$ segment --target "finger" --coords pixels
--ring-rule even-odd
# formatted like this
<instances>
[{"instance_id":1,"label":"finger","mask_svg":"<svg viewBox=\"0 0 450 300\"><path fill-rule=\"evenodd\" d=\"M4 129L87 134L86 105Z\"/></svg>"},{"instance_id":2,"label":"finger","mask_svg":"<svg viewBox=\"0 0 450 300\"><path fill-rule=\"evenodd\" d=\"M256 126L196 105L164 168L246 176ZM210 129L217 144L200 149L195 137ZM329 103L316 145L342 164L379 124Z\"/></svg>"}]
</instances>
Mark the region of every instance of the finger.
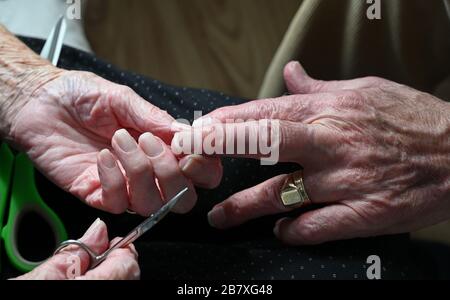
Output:
<instances>
[{"instance_id":1,"label":"finger","mask_svg":"<svg viewBox=\"0 0 450 300\"><path fill-rule=\"evenodd\" d=\"M219 108L198 120L197 121L205 126L220 122L221 123L234 122L238 123L252 120L273 119L310 123L319 115L324 114L330 106L330 102L338 97L330 93L324 93L322 94L300 95L283 96L279 98L256 100L244 104Z\"/></svg>"},{"instance_id":2,"label":"finger","mask_svg":"<svg viewBox=\"0 0 450 300\"><path fill-rule=\"evenodd\" d=\"M305 167L313 161L317 156L325 135L321 134L322 129L312 125L307 125L300 123L286 121L270 120L262 120L250 122L240 123L217 124L200 128L195 128L190 131L176 133L172 142L172 151L177 154L200 154L209 156L220 155L261 159L268 164L273 164L279 162L297 162L301 164Z\"/></svg>"},{"instance_id":3,"label":"finger","mask_svg":"<svg viewBox=\"0 0 450 300\"><path fill-rule=\"evenodd\" d=\"M289 62L284 69L284 77L288 91L292 94L308 94L325 93L346 90L354 90L376 86L387 81L376 77L368 77L351 80L341 81L322 81L311 78L306 72L299 62Z\"/></svg>"},{"instance_id":4,"label":"finger","mask_svg":"<svg viewBox=\"0 0 450 300\"><path fill-rule=\"evenodd\" d=\"M180 159L179 166L184 175L191 180L194 184L196 186L207 189L213 189L217 187L220 183L223 175L223 168L220 159L201 156L199 155L190 155Z\"/></svg>"},{"instance_id":5,"label":"finger","mask_svg":"<svg viewBox=\"0 0 450 300\"><path fill-rule=\"evenodd\" d=\"M70 279L86 272L90 264L90 256L83 250L76 246L69 246L56 255L52 257L29 273L17 279L48 280L59 280ZM99 219L97 219L90 227L80 241L97 253L102 253L107 249L109 244L107 228L104 222Z\"/></svg>"},{"instance_id":6,"label":"finger","mask_svg":"<svg viewBox=\"0 0 450 300\"><path fill-rule=\"evenodd\" d=\"M108 256L104 262L94 269L89 271L83 276L77 278L75 279L82 280L139 280L140 276L140 270L136 256L132 249L128 248L123 248L112 251Z\"/></svg>"},{"instance_id":7,"label":"finger","mask_svg":"<svg viewBox=\"0 0 450 300\"><path fill-rule=\"evenodd\" d=\"M162 205L162 201L159 190L155 181L153 167L149 159L128 132L124 129L117 131L112 140L112 145L116 155L117 156L125 171L128 180L129 192L130 209L143 216L148 216L158 210Z\"/></svg>"},{"instance_id":8,"label":"finger","mask_svg":"<svg viewBox=\"0 0 450 300\"><path fill-rule=\"evenodd\" d=\"M216 158L199 155L189 155L181 158L179 162L180 169L182 170L183 174L193 182L195 186L202 188L209 189L214 189L219 185L223 175L223 169L222 164L220 158ZM194 121L191 127L179 131L188 131L192 130L192 127L197 128L201 128L206 125L211 125L215 122L220 124L219 120L215 121L210 118L211 123L207 124L203 122L204 120L200 118Z\"/></svg>"},{"instance_id":9,"label":"finger","mask_svg":"<svg viewBox=\"0 0 450 300\"><path fill-rule=\"evenodd\" d=\"M283 204L281 198L281 194L284 184L290 175L280 175L256 186L233 195L221 203L214 207L208 215L209 224L215 228L224 229L240 225L250 220L265 216L289 212L293 208L286 208ZM344 195L339 191L336 191L332 179L321 174L310 174L305 170L303 178L305 189L312 203L316 204L329 203L337 201Z\"/></svg>"},{"instance_id":10,"label":"finger","mask_svg":"<svg viewBox=\"0 0 450 300\"><path fill-rule=\"evenodd\" d=\"M349 206L342 204L335 204L319 209L304 213L296 219L282 219L275 225L274 233L279 239L288 244L295 245L313 245L320 244L325 242L355 238L368 236L370 233L367 229L365 221L361 214L355 209Z\"/></svg>"},{"instance_id":11,"label":"finger","mask_svg":"<svg viewBox=\"0 0 450 300\"><path fill-rule=\"evenodd\" d=\"M183 174L179 166L178 161L167 145L161 140L150 133L145 133L140 137L139 142L140 147L150 160L153 166L155 176L158 180L158 184L162 192L164 201L168 201L182 190L187 187L188 191L174 209L174 212L181 213L187 213L193 208L197 200L197 196L194 188L192 184Z\"/></svg>"},{"instance_id":12,"label":"finger","mask_svg":"<svg viewBox=\"0 0 450 300\"><path fill-rule=\"evenodd\" d=\"M290 209L285 207L281 201L280 191L287 177L286 175L281 175L256 186L238 193L232 196L212 209L208 216L208 220L211 226L220 229L224 229L240 225L248 221L259 217L290 211Z\"/></svg>"},{"instance_id":13,"label":"finger","mask_svg":"<svg viewBox=\"0 0 450 300\"><path fill-rule=\"evenodd\" d=\"M174 120L167 112L162 110L146 101L137 95L131 88L123 87L122 94L113 101L111 99L111 104L114 114L118 119L119 123L125 128L131 128L139 132L151 132L159 136L166 142L170 142L173 135L172 130L172 124Z\"/></svg>"},{"instance_id":14,"label":"finger","mask_svg":"<svg viewBox=\"0 0 450 300\"><path fill-rule=\"evenodd\" d=\"M99 153L97 160L98 170L100 180L102 188L101 191L101 195L91 195L86 201L92 206L116 214L124 213L128 207L128 194L126 181L121 170L116 160L109 150L105 149Z\"/></svg>"}]
</instances>

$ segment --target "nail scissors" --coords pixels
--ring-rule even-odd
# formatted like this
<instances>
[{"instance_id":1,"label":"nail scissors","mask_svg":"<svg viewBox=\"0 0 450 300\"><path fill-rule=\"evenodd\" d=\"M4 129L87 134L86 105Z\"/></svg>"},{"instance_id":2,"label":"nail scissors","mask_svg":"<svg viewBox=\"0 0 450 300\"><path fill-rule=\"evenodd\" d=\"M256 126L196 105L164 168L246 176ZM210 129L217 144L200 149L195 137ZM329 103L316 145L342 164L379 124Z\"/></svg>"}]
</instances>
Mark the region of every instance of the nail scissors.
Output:
<instances>
[{"instance_id":1,"label":"nail scissors","mask_svg":"<svg viewBox=\"0 0 450 300\"><path fill-rule=\"evenodd\" d=\"M188 190L188 188L186 188L181 191L175 196L157 212L148 218L139 225L123 238L115 244L102 254L98 254L85 244L78 240L69 240L62 243L56 250L54 254L55 255L59 253L67 247L73 245L77 246L86 251L90 258L90 269L94 268L101 264L108 256L111 252L117 249L124 248L131 244L151 229L163 219L174 207L181 200L183 196Z\"/></svg>"}]
</instances>

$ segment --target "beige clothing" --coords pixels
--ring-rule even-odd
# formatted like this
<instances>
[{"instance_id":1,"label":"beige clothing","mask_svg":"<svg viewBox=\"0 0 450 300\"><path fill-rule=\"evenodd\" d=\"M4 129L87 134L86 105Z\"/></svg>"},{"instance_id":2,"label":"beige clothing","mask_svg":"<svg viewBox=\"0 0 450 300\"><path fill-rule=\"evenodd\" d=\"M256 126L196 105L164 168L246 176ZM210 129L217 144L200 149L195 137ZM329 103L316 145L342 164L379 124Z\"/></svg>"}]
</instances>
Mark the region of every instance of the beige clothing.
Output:
<instances>
[{"instance_id":1,"label":"beige clothing","mask_svg":"<svg viewBox=\"0 0 450 300\"><path fill-rule=\"evenodd\" d=\"M378 76L409 85L418 89L432 93L446 100L450 100L450 0L381 0L381 20L368 20L367 11L370 5L366 0L303 0L297 13L267 73L260 94L261 98L280 96L285 90L282 72L284 65L291 60L299 60L312 77L326 80L337 79L347 79L366 76Z\"/></svg>"}]
</instances>

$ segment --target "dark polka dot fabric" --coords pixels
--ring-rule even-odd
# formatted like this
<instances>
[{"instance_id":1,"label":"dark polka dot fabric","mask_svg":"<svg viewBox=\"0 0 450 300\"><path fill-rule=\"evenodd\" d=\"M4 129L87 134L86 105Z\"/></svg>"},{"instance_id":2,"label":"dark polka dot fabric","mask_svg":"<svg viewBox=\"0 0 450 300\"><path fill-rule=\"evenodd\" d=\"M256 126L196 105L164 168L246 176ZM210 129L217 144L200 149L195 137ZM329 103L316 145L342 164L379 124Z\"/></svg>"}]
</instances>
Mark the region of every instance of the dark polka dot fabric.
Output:
<instances>
[{"instance_id":1,"label":"dark polka dot fabric","mask_svg":"<svg viewBox=\"0 0 450 300\"><path fill-rule=\"evenodd\" d=\"M216 204L237 192L280 174L286 174L296 170L298 166L283 164L273 167L263 167L256 161L241 159L224 159L224 178L220 187L212 191L198 190L199 202L195 209L187 215L170 215L150 232L136 242L143 279L195 279L240 280L356 279L360 280L367 279L367 258L371 255L377 255L381 258L383 279L410 279L431 278L433 274L423 267L426 263L410 242L407 235L384 237L337 242L313 247L289 247L276 240L272 233L275 222L284 215L266 217L227 231L219 231L211 228L207 221L207 213ZM71 70L80 70L93 72L111 81L131 87L143 98L178 118L193 120L194 111L201 111L205 114L219 107L244 103L246 100L203 89L179 88L130 72L123 71L89 54L64 46L60 60L59 67ZM97 217L101 217L108 225L110 237L122 236L142 221L141 217L129 215L114 216L89 208L51 184L42 175L38 174L37 181L41 195L66 223L70 238L79 238ZM25 38L23 40L38 53L44 44L41 40ZM3 277L18 275L2 256ZM291 216L299 215L301 211L291 212Z\"/></svg>"}]
</instances>

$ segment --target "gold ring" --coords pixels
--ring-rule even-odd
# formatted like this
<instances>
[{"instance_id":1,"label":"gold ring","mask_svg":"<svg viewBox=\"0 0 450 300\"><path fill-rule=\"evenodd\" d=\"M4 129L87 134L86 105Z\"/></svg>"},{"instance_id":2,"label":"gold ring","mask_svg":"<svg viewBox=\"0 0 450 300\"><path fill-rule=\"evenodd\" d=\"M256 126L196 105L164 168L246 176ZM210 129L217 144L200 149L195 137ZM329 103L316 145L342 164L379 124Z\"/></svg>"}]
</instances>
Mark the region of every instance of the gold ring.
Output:
<instances>
[{"instance_id":1,"label":"gold ring","mask_svg":"<svg viewBox=\"0 0 450 300\"><path fill-rule=\"evenodd\" d=\"M309 203L310 203L310 199L306 191L303 178L303 171L299 171L290 175L286 180L281 190L281 199L284 206L288 208L296 208L301 207Z\"/></svg>"}]
</instances>

